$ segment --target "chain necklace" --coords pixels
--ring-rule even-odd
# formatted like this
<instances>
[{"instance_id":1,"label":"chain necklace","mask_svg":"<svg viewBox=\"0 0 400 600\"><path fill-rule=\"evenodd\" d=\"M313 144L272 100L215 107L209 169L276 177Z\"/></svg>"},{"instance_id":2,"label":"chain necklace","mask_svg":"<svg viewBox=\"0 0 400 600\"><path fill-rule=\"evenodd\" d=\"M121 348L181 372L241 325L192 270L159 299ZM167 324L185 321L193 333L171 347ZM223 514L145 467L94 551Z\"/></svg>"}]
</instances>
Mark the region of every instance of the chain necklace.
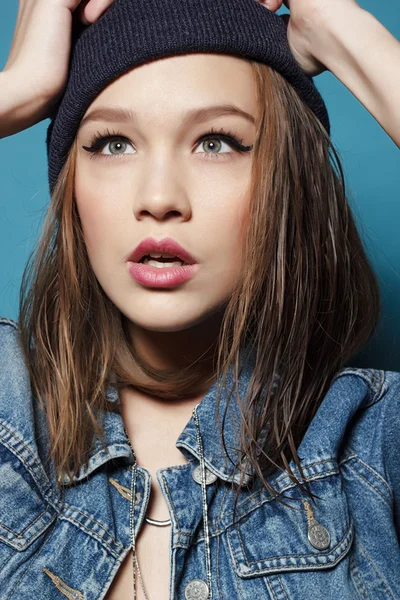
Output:
<instances>
[{"instance_id":1,"label":"chain necklace","mask_svg":"<svg viewBox=\"0 0 400 600\"><path fill-rule=\"evenodd\" d=\"M208 519L208 512L206 492L206 480L205 469L204 452L198 420L197 411L198 403L194 408L192 414L196 427L198 446L199 450L201 477L202 499L204 540L206 559L206 568L207 584L203 584L208 588L208 593L207 600L212 600L211 574ZM132 475L131 480L130 509L130 515L129 522L132 551L133 573L133 599L137 600L136 579L136 569L138 574L140 583L145 599L149 600L148 596L145 590L136 552L134 521L134 510L136 494L137 463L135 453L130 442L129 437L125 431L132 453L134 462L131 468ZM165 526L171 524L171 520L163 521L158 521L146 518L146 522L159 526Z\"/></svg>"}]
</instances>

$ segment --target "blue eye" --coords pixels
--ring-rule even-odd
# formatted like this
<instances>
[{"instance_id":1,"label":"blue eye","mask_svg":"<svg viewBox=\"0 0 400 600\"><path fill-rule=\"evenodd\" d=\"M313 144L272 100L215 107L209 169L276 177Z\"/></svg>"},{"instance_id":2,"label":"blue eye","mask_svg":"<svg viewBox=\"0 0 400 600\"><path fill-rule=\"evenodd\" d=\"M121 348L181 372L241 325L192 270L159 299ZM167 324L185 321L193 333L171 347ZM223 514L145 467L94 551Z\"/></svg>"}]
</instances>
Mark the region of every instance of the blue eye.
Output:
<instances>
[{"instance_id":1,"label":"blue eye","mask_svg":"<svg viewBox=\"0 0 400 600\"><path fill-rule=\"evenodd\" d=\"M220 154L227 155L223 157L228 159L231 154L250 152L254 146L243 146L243 140L238 139L235 135L230 132L225 132L222 128L218 133L213 128L196 141L196 146L209 142L213 144L210 152L204 152L204 158L220 158ZM132 144L128 138L118 132L110 132L107 130L106 134L97 133L93 136L90 147L83 146L81 147L92 154L91 158L108 158L119 155L124 156L127 154L123 152L121 154L117 149L123 149ZM234 152L217 152L221 147L221 142L229 146L234 148ZM102 153L102 150L107 147L112 148L113 143L117 152ZM215 153L213 150L217 150Z\"/></svg>"}]
</instances>

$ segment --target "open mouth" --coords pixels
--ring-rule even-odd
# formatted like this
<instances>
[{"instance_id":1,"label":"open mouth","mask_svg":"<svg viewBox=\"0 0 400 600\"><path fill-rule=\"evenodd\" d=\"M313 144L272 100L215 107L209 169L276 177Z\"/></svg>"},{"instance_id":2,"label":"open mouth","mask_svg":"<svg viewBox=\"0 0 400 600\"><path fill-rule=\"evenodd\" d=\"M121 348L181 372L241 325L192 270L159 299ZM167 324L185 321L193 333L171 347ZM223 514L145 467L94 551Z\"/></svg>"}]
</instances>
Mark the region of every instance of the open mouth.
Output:
<instances>
[{"instance_id":1,"label":"open mouth","mask_svg":"<svg viewBox=\"0 0 400 600\"><path fill-rule=\"evenodd\" d=\"M153 258L148 255L144 255L139 262L151 266L158 268L177 267L182 266L186 264L178 258L174 257L170 258L164 257Z\"/></svg>"}]
</instances>

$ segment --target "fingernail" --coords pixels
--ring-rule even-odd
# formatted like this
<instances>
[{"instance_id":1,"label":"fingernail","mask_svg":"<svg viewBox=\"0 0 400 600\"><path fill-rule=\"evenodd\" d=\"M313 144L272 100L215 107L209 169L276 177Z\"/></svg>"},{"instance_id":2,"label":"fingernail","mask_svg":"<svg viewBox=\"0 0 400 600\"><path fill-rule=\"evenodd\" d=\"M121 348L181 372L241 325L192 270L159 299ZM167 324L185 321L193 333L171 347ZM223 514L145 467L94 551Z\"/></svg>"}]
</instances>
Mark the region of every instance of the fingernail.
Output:
<instances>
[{"instance_id":1,"label":"fingernail","mask_svg":"<svg viewBox=\"0 0 400 600\"><path fill-rule=\"evenodd\" d=\"M271 0L258 0L259 3L264 6L270 10L271 8L272 3Z\"/></svg>"}]
</instances>

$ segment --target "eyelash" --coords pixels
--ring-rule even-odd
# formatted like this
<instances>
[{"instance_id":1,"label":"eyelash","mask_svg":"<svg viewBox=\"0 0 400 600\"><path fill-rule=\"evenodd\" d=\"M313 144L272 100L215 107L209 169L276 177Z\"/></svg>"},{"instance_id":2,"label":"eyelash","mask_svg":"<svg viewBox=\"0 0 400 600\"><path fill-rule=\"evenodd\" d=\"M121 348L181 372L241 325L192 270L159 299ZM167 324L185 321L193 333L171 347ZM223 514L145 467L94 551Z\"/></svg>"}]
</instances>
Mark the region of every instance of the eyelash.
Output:
<instances>
[{"instance_id":1,"label":"eyelash","mask_svg":"<svg viewBox=\"0 0 400 600\"><path fill-rule=\"evenodd\" d=\"M119 132L110 132L107 128L106 135L98 132L92 137L89 147L82 146L85 150L91 153L90 159L107 158L105 159L113 158L118 155L113 154L105 155L99 153L105 147L107 143L115 139L119 139L132 145L131 141ZM231 131L225 132L222 127L218 132L212 126L211 129L197 140L196 146L209 139L221 138L225 142L234 147L235 151L241 154L252 151L253 146L243 146L243 140L238 138ZM203 153L205 154L204 158L208 159L214 156L218 159L223 158L230 158L232 152L220 153ZM119 156L127 156L122 154Z\"/></svg>"}]
</instances>

